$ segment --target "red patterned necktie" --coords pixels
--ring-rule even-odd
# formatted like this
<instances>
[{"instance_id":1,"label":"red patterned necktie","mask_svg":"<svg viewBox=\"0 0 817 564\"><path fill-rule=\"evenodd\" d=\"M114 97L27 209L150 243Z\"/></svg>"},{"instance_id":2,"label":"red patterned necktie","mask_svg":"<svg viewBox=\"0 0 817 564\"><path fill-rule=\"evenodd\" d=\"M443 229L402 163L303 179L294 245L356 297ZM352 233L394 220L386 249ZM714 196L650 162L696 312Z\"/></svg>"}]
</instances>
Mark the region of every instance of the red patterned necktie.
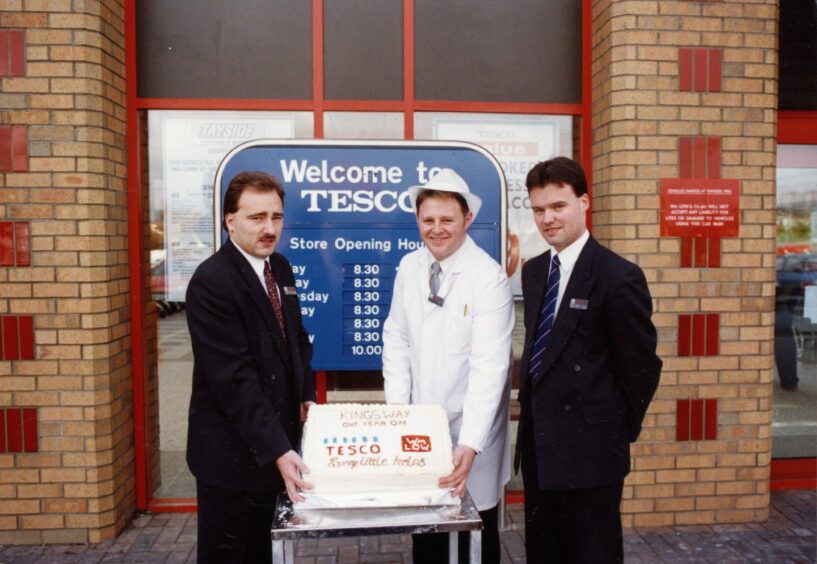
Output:
<instances>
[{"instance_id":1,"label":"red patterned necktie","mask_svg":"<svg viewBox=\"0 0 817 564\"><path fill-rule=\"evenodd\" d=\"M282 307L277 288L275 278L273 274L268 261L264 261L264 277L266 284L268 295L275 314L275 316L280 327L285 341L286 341L286 333Z\"/></svg>"}]
</instances>

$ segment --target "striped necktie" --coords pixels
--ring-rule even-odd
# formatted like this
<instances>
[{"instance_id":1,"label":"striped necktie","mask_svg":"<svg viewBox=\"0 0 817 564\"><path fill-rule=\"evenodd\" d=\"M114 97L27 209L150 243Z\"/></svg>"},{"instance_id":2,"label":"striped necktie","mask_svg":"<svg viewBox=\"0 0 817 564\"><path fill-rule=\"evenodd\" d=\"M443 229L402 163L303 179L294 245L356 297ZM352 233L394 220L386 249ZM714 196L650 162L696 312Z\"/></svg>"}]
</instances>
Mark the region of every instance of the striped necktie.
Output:
<instances>
[{"instance_id":1,"label":"striped necktie","mask_svg":"<svg viewBox=\"0 0 817 564\"><path fill-rule=\"evenodd\" d=\"M533 344L529 364L529 374L531 378L534 378L542 364L543 354L547 346L556 314L556 305L558 296L560 276L560 262L558 256L554 255L552 259L547 284L547 289L539 317L539 323L537 327L536 339Z\"/></svg>"}]
</instances>

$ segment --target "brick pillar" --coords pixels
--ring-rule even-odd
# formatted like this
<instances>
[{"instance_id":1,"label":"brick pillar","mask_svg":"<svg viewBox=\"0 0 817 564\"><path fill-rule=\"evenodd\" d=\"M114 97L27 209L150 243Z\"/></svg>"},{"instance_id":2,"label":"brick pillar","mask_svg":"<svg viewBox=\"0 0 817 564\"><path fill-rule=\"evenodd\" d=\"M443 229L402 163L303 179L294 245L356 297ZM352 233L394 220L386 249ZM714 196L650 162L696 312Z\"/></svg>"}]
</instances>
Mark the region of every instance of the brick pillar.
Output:
<instances>
[{"instance_id":1,"label":"brick pillar","mask_svg":"<svg viewBox=\"0 0 817 564\"><path fill-rule=\"evenodd\" d=\"M14 0L0 3L0 185L0 326L3 355L0 359L0 438L0 502L0 544L24 543L100 542L119 533L135 508L128 291L127 216L125 184L124 6L122 0Z\"/></svg>"},{"instance_id":2,"label":"brick pillar","mask_svg":"<svg viewBox=\"0 0 817 564\"><path fill-rule=\"evenodd\" d=\"M654 319L659 331L659 353L665 363L661 385L647 417L645 429L634 450L634 471L627 480L623 505L626 525L668 525L762 521L768 517L772 405L774 295L776 110L777 106L776 1L640 1L598 0L593 2L593 225L596 238L644 267L654 300ZM739 187L739 234L731 237L661 237L660 208L662 179L734 179Z\"/></svg>"}]
</instances>

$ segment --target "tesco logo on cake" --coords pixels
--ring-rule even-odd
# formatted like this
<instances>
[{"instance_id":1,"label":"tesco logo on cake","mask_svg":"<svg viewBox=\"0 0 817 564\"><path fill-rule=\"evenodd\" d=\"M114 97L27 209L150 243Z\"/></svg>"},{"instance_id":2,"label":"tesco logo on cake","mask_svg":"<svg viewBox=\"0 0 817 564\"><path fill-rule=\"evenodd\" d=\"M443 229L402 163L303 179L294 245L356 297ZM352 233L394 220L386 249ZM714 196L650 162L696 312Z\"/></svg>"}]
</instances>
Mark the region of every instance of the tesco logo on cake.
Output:
<instances>
[{"instance_id":1,"label":"tesco logo on cake","mask_svg":"<svg viewBox=\"0 0 817 564\"><path fill-rule=\"evenodd\" d=\"M329 456L337 455L342 456L352 456L360 454L379 454L381 451L379 444L350 444L346 445L339 445L335 446L331 445L327 445L327 452Z\"/></svg>"},{"instance_id":2,"label":"tesco logo on cake","mask_svg":"<svg viewBox=\"0 0 817 564\"><path fill-rule=\"evenodd\" d=\"M429 436L415 435L405 435L401 436L402 452L428 452L432 451L430 438Z\"/></svg>"}]
</instances>

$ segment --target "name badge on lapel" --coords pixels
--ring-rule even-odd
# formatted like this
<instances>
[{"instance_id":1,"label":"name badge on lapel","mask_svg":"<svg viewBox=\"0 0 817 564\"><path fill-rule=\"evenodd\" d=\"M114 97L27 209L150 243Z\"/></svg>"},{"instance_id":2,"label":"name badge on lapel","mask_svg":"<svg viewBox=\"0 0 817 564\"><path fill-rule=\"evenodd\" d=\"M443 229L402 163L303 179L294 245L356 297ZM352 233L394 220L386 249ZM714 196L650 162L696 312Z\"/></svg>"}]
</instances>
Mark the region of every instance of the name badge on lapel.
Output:
<instances>
[{"instance_id":1,"label":"name badge on lapel","mask_svg":"<svg viewBox=\"0 0 817 564\"><path fill-rule=\"evenodd\" d=\"M288 296L297 296L297 291L295 287L291 286L285 286L284 289L284 294Z\"/></svg>"},{"instance_id":2,"label":"name badge on lapel","mask_svg":"<svg viewBox=\"0 0 817 564\"><path fill-rule=\"evenodd\" d=\"M582 299L578 299L572 298L569 305L570 309L587 310L589 306L589 300Z\"/></svg>"}]
</instances>

